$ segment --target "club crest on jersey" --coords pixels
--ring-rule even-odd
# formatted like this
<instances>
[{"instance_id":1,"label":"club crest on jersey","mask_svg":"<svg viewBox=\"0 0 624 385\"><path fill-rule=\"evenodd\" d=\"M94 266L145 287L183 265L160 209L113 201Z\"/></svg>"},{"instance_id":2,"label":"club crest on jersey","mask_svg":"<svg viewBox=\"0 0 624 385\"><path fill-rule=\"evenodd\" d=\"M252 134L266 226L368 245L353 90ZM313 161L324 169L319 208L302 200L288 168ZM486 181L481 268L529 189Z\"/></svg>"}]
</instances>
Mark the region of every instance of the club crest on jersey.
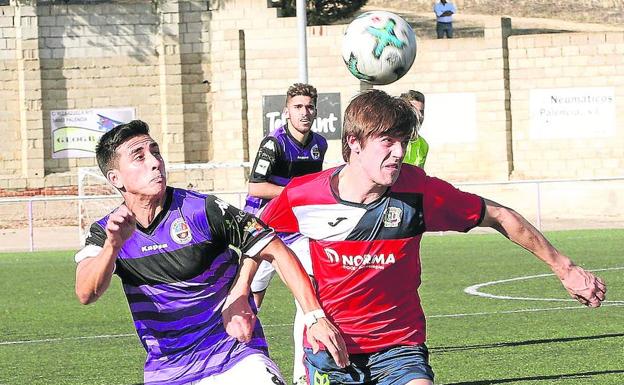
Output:
<instances>
[{"instance_id":1,"label":"club crest on jersey","mask_svg":"<svg viewBox=\"0 0 624 385\"><path fill-rule=\"evenodd\" d=\"M256 236L264 230L264 228L255 218L250 220L249 220L244 227L244 231L249 233L253 236Z\"/></svg>"},{"instance_id":2,"label":"club crest on jersey","mask_svg":"<svg viewBox=\"0 0 624 385\"><path fill-rule=\"evenodd\" d=\"M387 265L394 264L396 261L395 257L393 253L385 254L373 254L351 255L339 254L335 250L328 248L323 248L330 263L335 264L341 264L344 269L349 270L356 270L365 268L380 269L378 270L384 269Z\"/></svg>"},{"instance_id":3,"label":"club crest on jersey","mask_svg":"<svg viewBox=\"0 0 624 385\"><path fill-rule=\"evenodd\" d=\"M170 235L173 241L179 244L185 244L189 243L192 239L192 234L190 228L184 219L184 218L180 217L180 218L175 219L171 225L170 230Z\"/></svg>"},{"instance_id":4,"label":"club crest on jersey","mask_svg":"<svg viewBox=\"0 0 624 385\"><path fill-rule=\"evenodd\" d=\"M316 144L311 148L310 152L311 156L314 160L318 160L320 157L320 152L317 144Z\"/></svg>"},{"instance_id":5,"label":"club crest on jersey","mask_svg":"<svg viewBox=\"0 0 624 385\"><path fill-rule=\"evenodd\" d=\"M398 207L388 207L384 215L383 224L384 227L397 227L400 225L402 217L402 209Z\"/></svg>"}]
</instances>

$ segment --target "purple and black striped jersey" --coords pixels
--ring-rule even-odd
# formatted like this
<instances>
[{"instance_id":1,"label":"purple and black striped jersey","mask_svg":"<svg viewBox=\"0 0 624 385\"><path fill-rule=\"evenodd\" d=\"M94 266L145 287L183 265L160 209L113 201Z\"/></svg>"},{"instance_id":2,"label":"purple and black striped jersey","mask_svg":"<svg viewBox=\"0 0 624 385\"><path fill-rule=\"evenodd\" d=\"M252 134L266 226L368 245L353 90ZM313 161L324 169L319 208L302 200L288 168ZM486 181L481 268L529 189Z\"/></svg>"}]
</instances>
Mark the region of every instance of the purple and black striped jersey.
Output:
<instances>
[{"instance_id":1,"label":"purple and black striped jersey","mask_svg":"<svg viewBox=\"0 0 624 385\"><path fill-rule=\"evenodd\" d=\"M276 129L264 138L260 145L249 179L250 183L268 182L280 186L285 186L294 177L305 175L321 171L325 154L328 146L325 137L311 131L305 144L298 142L289 132L285 125ZM246 200L245 211L256 214L269 200L248 195Z\"/></svg>"},{"instance_id":2,"label":"purple and black striped jersey","mask_svg":"<svg viewBox=\"0 0 624 385\"><path fill-rule=\"evenodd\" d=\"M224 372L248 355L258 353L269 355L261 324L256 324L250 343L240 343L226 333L222 320L221 311L230 287L234 282L239 264L238 254L228 246L234 246L247 255L255 255L273 238L272 231L253 216L240 210L213 196L168 187L164 207L147 229L137 224L137 229L124 245L117 258L115 272L121 279L138 335L147 353L144 371L145 385L180 385ZM108 215L92 225L84 249L102 247L106 238L105 227L108 219ZM76 256L77 263L81 258L80 251Z\"/></svg>"}]
</instances>

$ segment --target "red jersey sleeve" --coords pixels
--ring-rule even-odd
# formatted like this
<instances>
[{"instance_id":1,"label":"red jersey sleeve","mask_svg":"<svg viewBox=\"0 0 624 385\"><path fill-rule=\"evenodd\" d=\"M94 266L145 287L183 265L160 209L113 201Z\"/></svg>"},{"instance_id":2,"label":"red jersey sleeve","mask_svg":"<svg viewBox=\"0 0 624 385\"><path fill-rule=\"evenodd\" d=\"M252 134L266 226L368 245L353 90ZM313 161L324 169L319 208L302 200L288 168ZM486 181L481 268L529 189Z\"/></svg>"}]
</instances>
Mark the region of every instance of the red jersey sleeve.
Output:
<instances>
[{"instance_id":1,"label":"red jersey sleeve","mask_svg":"<svg viewBox=\"0 0 624 385\"><path fill-rule=\"evenodd\" d=\"M262 212L260 217L263 222L274 229L277 233L292 233L299 232L298 222L293 212L288 196L289 189L285 188L280 195L270 201Z\"/></svg>"},{"instance_id":2,"label":"red jersey sleeve","mask_svg":"<svg viewBox=\"0 0 624 385\"><path fill-rule=\"evenodd\" d=\"M437 178L427 176L425 179L425 186L423 206L426 230L429 231L457 231L466 232L480 224L485 214L485 204L482 197L477 195L461 191L447 182Z\"/></svg>"}]
</instances>

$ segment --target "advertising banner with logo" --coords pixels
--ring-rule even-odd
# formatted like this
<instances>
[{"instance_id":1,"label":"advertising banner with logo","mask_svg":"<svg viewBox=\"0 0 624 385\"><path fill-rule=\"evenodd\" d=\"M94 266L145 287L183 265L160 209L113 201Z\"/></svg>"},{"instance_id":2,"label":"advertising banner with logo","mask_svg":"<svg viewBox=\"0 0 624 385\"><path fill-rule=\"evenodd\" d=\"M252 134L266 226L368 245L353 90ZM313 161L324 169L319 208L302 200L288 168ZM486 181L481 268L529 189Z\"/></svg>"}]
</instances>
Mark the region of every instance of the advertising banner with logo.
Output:
<instances>
[{"instance_id":1,"label":"advertising banner with logo","mask_svg":"<svg viewBox=\"0 0 624 385\"><path fill-rule=\"evenodd\" d=\"M317 107L317 117L313 124L312 131L320 134L328 140L341 138L341 114L340 93L322 93L318 94ZM265 136L270 132L286 123L283 114L286 99L286 95L265 95L263 98L263 136Z\"/></svg>"},{"instance_id":2,"label":"advertising banner with logo","mask_svg":"<svg viewBox=\"0 0 624 385\"><path fill-rule=\"evenodd\" d=\"M51 110L52 158L70 158L95 157L95 146L102 135L117 125L128 122L135 119L135 108L127 107L123 108L89 109L65 110Z\"/></svg>"},{"instance_id":3,"label":"advertising banner with logo","mask_svg":"<svg viewBox=\"0 0 624 385\"><path fill-rule=\"evenodd\" d=\"M557 139L607 137L615 136L616 130L616 99L614 87L590 87L586 88L536 89L530 91L530 139Z\"/></svg>"}]
</instances>

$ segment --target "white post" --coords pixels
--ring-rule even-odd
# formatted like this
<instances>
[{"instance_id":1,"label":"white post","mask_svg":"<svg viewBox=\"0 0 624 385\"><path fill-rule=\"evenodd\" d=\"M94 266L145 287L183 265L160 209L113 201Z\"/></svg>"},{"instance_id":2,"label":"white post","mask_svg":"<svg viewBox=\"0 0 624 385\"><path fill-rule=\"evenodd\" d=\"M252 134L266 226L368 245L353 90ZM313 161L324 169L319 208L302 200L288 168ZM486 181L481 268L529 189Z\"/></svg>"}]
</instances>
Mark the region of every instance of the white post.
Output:
<instances>
[{"instance_id":1,"label":"white post","mask_svg":"<svg viewBox=\"0 0 624 385\"><path fill-rule=\"evenodd\" d=\"M33 218L33 203L32 199L29 199L28 204L28 213L29 235L29 248L30 252L34 251L34 239Z\"/></svg>"},{"instance_id":2,"label":"white post","mask_svg":"<svg viewBox=\"0 0 624 385\"><path fill-rule=\"evenodd\" d=\"M78 238L82 245L83 239L83 230L82 232L83 224L83 219L82 215L83 209L83 200L80 198L84 196L84 182L83 180L86 176L86 171L79 167L78 174L78 203L77 207L78 207L77 219L78 224L77 228L78 232Z\"/></svg>"},{"instance_id":3,"label":"white post","mask_svg":"<svg viewBox=\"0 0 624 385\"><path fill-rule=\"evenodd\" d=\"M306 29L307 25L306 4L306 0L296 0L296 9L298 29L298 36L299 40L298 44L299 62L299 81L303 83L308 83L308 75L307 52L307 46Z\"/></svg>"},{"instance_id":4,"label":"white post","mask_svg":"<svg viewBox=\"0 0 624 385\"><path fill-rule=\"evenodd\" d=\"M541 198L540 183L538 182L536 183L537 201L537 217L536 219L537 229L541 231L542 230L541 221Z\"/></svg>"}]
</instances>

